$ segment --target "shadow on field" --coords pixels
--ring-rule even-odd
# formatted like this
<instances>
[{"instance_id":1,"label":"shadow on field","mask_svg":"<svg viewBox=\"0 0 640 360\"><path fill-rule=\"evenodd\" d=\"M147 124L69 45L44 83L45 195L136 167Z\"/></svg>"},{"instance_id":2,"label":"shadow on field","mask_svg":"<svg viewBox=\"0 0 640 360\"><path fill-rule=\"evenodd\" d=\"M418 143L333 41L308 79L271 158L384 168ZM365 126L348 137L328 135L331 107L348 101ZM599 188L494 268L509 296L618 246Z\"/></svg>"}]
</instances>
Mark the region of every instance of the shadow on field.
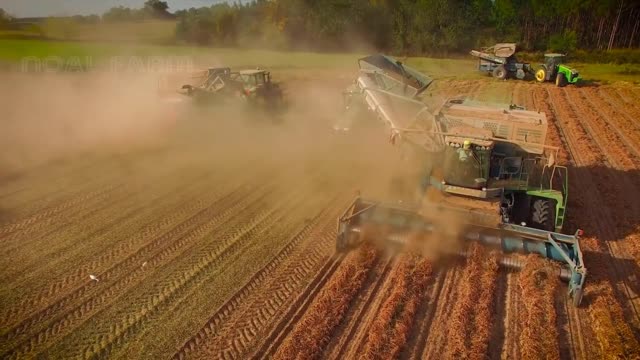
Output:
<instances>
[{"instance_id":1,"label":"shadow on field","mask_svg":"<svg viewBox=\"0 0 640 360\"><path fill-rule=\"evenodd\" d=\"M601 252L587 252L589 251L583 253L588 270L589 264L597 264L602 265L598 268L605 268L617 269L621 272L624 268L626 272L626 277L621 273L617 274L626 284L633 293L640 293L640 283L637 278L637 274L640 274L640 266L632 259L628 259L616 258L609 253ZM594 291L584 297L582 302L587 306L593 302L598 295L602 295L598 291ZM615 290L617 288L614 283L617 282L609 278L607 274L590 274L598 279L603 279L612 280L612 286ZM589 282L589 274L587 278Z\"/></svg>"},{"instance_id":2,"label":"shadow on field","mask_svg":"<svg viewBox=\"0 0 640 360\"><path fill-rule=\"evenodd\" d=\"M640 212L634 211L634 207L638 201L636 193L640 188L640 170L623 171L600 165L585 167L569 167L569 202L568 215L572 220L568 227L567 231L573 232L577 228L582 228L587 236L593 236L605 241L619 241L631 234L638 233L640 228ZM577 192L578 187L587 188L592 182L597 188L600 197L605 203L601 205L609 215L607 224L610 232L605 233L598 226L599 219L595 218L594 210L587 207L586 202L588 198L596 196L595 194Z\"/></svg>"}]
</instances>

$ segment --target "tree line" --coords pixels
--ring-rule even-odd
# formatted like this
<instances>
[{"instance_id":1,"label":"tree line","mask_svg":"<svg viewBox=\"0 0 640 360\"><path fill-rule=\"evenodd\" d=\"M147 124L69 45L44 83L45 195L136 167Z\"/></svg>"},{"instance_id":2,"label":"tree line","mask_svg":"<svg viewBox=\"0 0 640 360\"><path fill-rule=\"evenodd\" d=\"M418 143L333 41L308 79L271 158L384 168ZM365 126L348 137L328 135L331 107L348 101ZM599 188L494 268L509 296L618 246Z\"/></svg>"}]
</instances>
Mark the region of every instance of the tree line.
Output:
<instances>
[{"instance_id":1,"label":"tree line","mask_svg":"<svg viewBox=\"0 0 640 360\"><path fill-rule=\"evenodd\" d=\"M616 48L637 48L640 43L640 2L631 0L274 0L259 0L244 4L222 4L174 12L178 19L176 34L179 39L190 43L222 45L241 45L250 42L278 47L341 50L365 45L380 50L404 53L409 55L460 52L466 52L471 48L491 45L497 42L517 42L524 50L539 51L572 51L577 49L598 50L610 50Z\"/></svg>"},{"instance_id":2,"label":"tree line","mask_svg":"<svg viewBox=\"0 0 640 360\"><path fill-rule=\"evenodd\" d=\"M467 53L469 49L492 45L497 42L517 42L522 50L571 52L578 49L604 51L623 48L638 48L640 44L640 2L632 0L254 0L250 2L223 3L210 6L170 12L166 1L147 0L142 9L133 9L120 6L112 8L101 16L73 16L77 22L115 22L151 19L177 19L176 40L185 43L218 46L253 46L283 49L332 50L336 51L373 49L407 55L445 55L453 53Z\"/></svg>"}]
</instances>

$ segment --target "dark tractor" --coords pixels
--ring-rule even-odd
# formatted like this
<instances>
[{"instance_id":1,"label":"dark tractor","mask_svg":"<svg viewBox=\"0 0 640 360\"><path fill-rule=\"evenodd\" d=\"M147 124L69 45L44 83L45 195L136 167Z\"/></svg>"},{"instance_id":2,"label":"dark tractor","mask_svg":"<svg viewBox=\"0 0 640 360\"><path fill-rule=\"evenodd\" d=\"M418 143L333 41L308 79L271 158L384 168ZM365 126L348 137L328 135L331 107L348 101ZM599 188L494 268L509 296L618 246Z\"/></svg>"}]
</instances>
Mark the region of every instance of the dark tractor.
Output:
<instances>
[{"instance_id":1,"label":"dark tractor","mask_svg":"<svg viewBox=\"0 0 640 360\"><path fill-rule=\"evenodd\" d=\"M552 53L548 54L545 54L545 62L536 72L535 77L538 82L555 81L556 86L562 87L568 84L575 84L581 80L579 74L576 70L562 64L566 55Z\"/></svg>"},{"instance_id":2,"label":"dark tractor","mask_svg":"<svg viewBox=\"0 0 640 360\"><path fill-rule=\"evenodd\" d=\"M209 68L204 75L205 79L198 85L183 85L182 90L184 94L193 98L199 102L208 103L217 103L232 100L242 100L252 107L256 107L268 110L273 110L280 109L283 104L283 92L279 85L272 82L270 72L260 69L243 70L234 72L229 68Z\"/></svg>"},{"instance_id":3,"label":"dark tractor","mask_svg":"<svg viewBox=\"0 0 640 360\"><path fill-rule=\"evenodd\" d=\"M237 79L241 81L242 85L242 92L241 97L251 104L271 110L276 110L281 108L283 104L283 94L282 90L278 84L272 82L270 72L258 69L259 70L244 70L239 72Z\"/></svg>"}]
</instances>

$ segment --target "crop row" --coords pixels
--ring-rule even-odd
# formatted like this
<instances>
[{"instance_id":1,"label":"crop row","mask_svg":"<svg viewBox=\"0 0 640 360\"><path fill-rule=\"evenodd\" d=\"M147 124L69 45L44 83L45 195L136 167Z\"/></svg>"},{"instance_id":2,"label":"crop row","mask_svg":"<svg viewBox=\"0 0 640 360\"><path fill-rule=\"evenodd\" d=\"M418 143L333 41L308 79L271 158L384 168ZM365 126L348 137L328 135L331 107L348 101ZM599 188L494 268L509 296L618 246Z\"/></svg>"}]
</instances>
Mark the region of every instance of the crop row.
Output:
<instances>
[{"instance_id":1,"label":"crop row","mask_svg":"<svg viewBox=\"0 0 640 360\"><path fill-rule=\"evenodd\" d=\"M491 254L478 243L472 243L468 251L468 257L463 272L458 296L455 301L452 312L449 318L450 326L449 325L448 345L443 357L453 359L461 358L476 359L481 359L486 356L490 339L493 320L492 316L496 293L496 281L498 277L498 260L496 254Z\"/></svg>"},{"instance_id":2,"label":"crop row","mask_svg":"<svg viewBox=\"0 0 640 360\"><path fill-rule=\"evenodd\" d=\"M276 352L274 358L279 359L305 358L316 357L320 355L330 338L331 333L340 322L355 296L360 290L369 272L373 267L378 257L377 251L369 246L364 246L357 251L349 253L343 263L315 299L302 318L296 325Z\"/></svg>"},{"instance_id":3,"label":"crop row","mask_svg":"<svg viewBox=\"0 0 640 360\"><path fill-rule=\"evenodd\" d=\"M392 280L393 288L389 297L385 300L374 321L369 329L362 356L366 359L381 359L396 358L400 353L407 342L414 322L416 313L421 302L426 301L426 290L432 274L432 266L430 261L415 255L404 254L399 262L398 267Z\"/></svg>"},{"instance_id":4,"label":"crop row","mask_svg":"<svg viewBox=\"0 0 640 360\"><path fill-rule=\"evenodd\" d=\"M556 320L556 310L554 306L558 285L557 270L551 262L538 256L531 255L526 258L524 267L519 275L519 284L523 306L522 310L519 314L519 321L522 325L522 332L519 339L520 352L523 359L556 359L560 358Z\"/></svg>"}]
</instances>

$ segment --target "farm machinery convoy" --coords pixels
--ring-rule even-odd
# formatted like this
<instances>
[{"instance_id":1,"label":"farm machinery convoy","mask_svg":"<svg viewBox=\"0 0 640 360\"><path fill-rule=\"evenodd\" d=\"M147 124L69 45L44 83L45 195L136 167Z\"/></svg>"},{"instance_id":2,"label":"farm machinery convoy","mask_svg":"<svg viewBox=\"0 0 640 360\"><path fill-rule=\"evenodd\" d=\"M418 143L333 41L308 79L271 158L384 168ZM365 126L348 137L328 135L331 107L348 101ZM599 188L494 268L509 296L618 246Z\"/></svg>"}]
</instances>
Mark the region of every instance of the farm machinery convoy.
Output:
<instances>
[{"instance_id":1,"label":"farm machinery convoy","mask_svg":"<svg viewBox=\"0 0 640 360\"><path fill-rule=\"evenodd\" d=\"M544 55L545 62L536 70L528 63L520 62L515 55L516 51L516 43L498 43L493 46L477 50L471 50L470 54L478 59L478 70L489 74L498 79L503 80L509 78L525 79L529 75L533 75L538 82L543 82L554 81L557 87L562 87L568 84L577 84L581 79L577 70L570 68L562 63L566 55L555 53L549 53Z\"/></svg>"},{"instance_id":2,"label":"farm machinery convoy","mask_svg":"<svg viewBox=\"0 0 640 360\"><path fill-rule=\"evenodd\" d=\"M386 55L372 55L359 60L359 77L344 93L347 121L335 126L337 130L354 131L360 123L371 125L373 119L390 131L389 140L398 151L398 158L403 167L398 171L399 181L393 184L407 184L414 195L385 202L367 200L358 196L338 220L337 251L342 252L365 240L374 239L390 244L403 244L428 234L449 235L455 222L460 231L454 236L501 249L505 253L517 252L537 254L564 264L559 276L569 283L569 294L575 306L580 305L586 274L579 242L582 230L570 235L562 233L568 198L567 168L554 163L558 149L545 144L548 123L544 113L525 110L519 106L476 103L459 97L429 102L434 98L424 96L432 80L419 72ZM502 265L512 268L522 267L515 257L503 256ZM428 195L435 191L440 197L435 201Z\"/></svg>"}]
</instances>

